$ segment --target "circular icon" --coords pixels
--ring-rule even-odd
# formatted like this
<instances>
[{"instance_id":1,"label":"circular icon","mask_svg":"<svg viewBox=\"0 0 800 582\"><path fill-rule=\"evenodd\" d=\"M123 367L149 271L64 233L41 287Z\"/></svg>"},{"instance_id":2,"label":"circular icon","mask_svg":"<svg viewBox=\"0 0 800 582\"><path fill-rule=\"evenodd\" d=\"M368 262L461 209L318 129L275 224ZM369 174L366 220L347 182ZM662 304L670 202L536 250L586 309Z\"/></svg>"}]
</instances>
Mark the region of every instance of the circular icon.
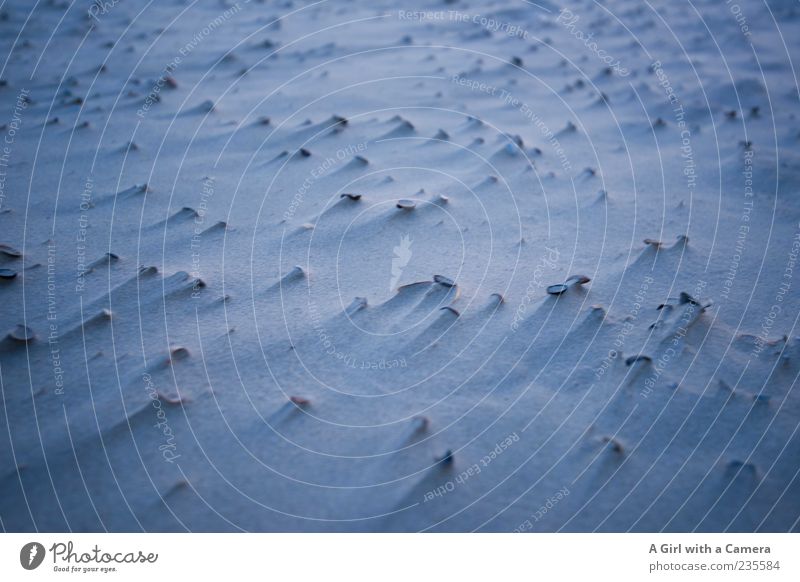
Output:
<instances>
[{"instance_id":1,"label":"circular icon","mask_svg":"<svg viewBox=\"0 0 800 582\"><path fill-rule=\"evenodd\" d=\"M23 546L20 552L20 562L23 568L27 570L33 570L40 566L45 557L45 549L43 545L37 542L29 542Z\"/></svg>"}]
</instances>

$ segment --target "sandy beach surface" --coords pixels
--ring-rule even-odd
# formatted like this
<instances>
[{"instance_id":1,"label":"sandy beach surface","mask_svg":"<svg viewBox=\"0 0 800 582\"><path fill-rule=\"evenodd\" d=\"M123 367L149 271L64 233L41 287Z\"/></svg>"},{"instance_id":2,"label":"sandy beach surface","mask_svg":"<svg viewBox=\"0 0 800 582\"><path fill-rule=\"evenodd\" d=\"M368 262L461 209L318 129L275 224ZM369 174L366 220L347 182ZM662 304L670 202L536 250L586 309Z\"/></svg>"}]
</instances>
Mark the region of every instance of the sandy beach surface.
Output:
<instances>
[{"instance_id":1,"label":"sandy beach surface","mask_svg":"<svg viewBox=\"0 0 800 582\"><path fill-rule=\"evenodd\" d=\"M0 525L4 531L797 531L800 517L800 332L800 133L796 57L800 56L800 7L796 2L581 0L562 5L548 0L358 2L133 0L12 2L0 4L0 501Z\"/></svg>"}]
</instances>

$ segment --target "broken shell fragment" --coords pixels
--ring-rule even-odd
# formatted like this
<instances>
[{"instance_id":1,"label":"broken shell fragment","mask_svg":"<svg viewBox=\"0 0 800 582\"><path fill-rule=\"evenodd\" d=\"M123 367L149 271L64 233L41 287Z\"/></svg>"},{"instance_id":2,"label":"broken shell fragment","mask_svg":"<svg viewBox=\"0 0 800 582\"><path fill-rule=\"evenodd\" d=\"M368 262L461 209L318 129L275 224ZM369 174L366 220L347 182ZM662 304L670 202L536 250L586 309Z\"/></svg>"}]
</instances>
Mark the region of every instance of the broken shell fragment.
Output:
<instances>
[{"instance_id":1,"label":"broken shell fragment","mask_svg":"<svg viewBox=\"0 0 800 582\"><path fill-rule=\"evenodd\" d=\"M437 283L450 288L455 286L457 284L453 280L445 276L441 275L434 275L433 280Z\"/></svg>"},{"instance_id":2,"label":"broken shell fragment","mask_svg":"<svg viewBox=\"0 0 800 582\"><path fill-rule=\"evenodd\" d=\"M578 285L583 285L591 281L591 279L584 275L572 275L562 284L558 284L550 285L547 289L547 293L553 295L560 295L567 291L570 287Z\"/></svg>"}]
</instances>

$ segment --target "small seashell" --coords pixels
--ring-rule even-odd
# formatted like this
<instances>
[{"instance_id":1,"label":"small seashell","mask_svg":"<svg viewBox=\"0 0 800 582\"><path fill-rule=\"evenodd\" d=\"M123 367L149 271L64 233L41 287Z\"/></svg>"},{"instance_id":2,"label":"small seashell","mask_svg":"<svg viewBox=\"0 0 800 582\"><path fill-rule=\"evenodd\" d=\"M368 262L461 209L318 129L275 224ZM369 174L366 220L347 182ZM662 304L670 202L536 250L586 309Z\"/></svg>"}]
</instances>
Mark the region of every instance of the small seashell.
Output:
<instances>
[{"instance_id":1,"label":"small seashell","mask_svg":"<svg viewBox=\"0 0 800 582\"><path fill-rule=\"evenodd\" d=\"M453 287L457 284L453 280L445 276L441 275L434 275L433 280L437 283L449 288Z\"/></svg>"},{"instance_id":2,"label":"small seashell","mask_svg":"<svg viewBox=\"0 0 800 582\"><path fill-rule=\"evenodd\" d=\"M294 395L290 397L290 401L297 406L302 407L306 406L310 404L310 400L304 397Z\"/></svg>"},{"instance_id":3,"label":"small seashell","mask_svg":"<svg viewBox=\"0 0 800 582\"><path fill-rule=\"evenodd\" d=\"M177 395L175 396L168 395L158 392L157 397L162 403L169 405L174 406L186 403L189 401Z\"/></svg>"},{"instance_id":4,"label":"small seashell","mask_svg":"<svg viewBox=\"0 0 800 582\"><path fill-rule=\"evenodd\" d=\"M401 199L396 203L396 207L403 210L412 210L416 207L416 203L412 200L406 199Z\"/></svg>"},{"instance_id":5,"label":"small seashell","mask_svg":"<svg viewBox=\"0 0 800 582\"><path fill-rule=\"evenodd\" d=\"M571 287L577 285L582 285L591 281L591 279L584 275L572 275L562 284L558 284L550 285L547 289L547 293L553 295L559 295L567 291Z\"/></svg>"},{"instance_id":6,"label":"small seashell","mask_svg":"<svg viewBox=\"0 0 800 582\"><path fill-rule=\"evenodd\" d=\"M17 342L26 343L31 341L36 337L32 329L22 324L18 324L8 335L7 337L12 340Z\"/></svg>"},{"instance_id":7,"label":"small seashell","mask_svg":"<svg viewBox=\"0 0 800 582\"><path fill-rule=\"evenodd\" d=\"M689 294L685 292L681 292L679 296L679 304L691 304L696 306L700 306L700 302L698 301Z\"/></svg>"},{"instance_id":8,"label":"small seashell","mask_svg":"<svg viewBox=\"0 0 800 582\"><path fill-rule=\"evenodd\" d=\"M547 293L553 295L559 295L567 291L569 287L565 284L555 284L547 287Z\"/></svg>"},{"instance_id":9,"label":"small seashell","mask_svg":"<svg viewBox=\"0 0 800 582\"><path fill-rule=\"evenodd\" d=\"M306 274L305 270L299 265L295 265L290 271L283 276L282 280L287 281L304 278Z\"/></svg>"},{"instance_id":10,"label":"small seashell","mask_svg":"<svg viewBox=\"0 0 800 582\"><path fill-rule=\"evenodd\" d=\"M11 269L3 268L1 269L0 270L0 279L10 280L15 278L17 276L17 272Z\"/></svg>"},{"instance_id":11,"label":"small seashell","mask_svg":"<svg viewBox=\"0 0 800 582\"><path fill-rule=\"evenodd\" d=\"M439 457L436 457L435 459L437 463L447 466L452 464L454 460L454 456L452 450L448 449L444 454Z\"/></svg>"}]
</instances>

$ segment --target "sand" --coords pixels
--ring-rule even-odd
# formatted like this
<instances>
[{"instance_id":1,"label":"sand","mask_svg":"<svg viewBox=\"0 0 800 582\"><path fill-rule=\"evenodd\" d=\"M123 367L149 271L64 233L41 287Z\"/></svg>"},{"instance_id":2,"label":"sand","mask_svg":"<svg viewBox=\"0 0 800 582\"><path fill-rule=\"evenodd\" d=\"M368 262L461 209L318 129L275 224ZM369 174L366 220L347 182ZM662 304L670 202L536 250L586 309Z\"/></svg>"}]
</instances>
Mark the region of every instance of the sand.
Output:
<instances>
[{"instance_id":1,"label":"sand","mask_svg":"<svg viewBox=\"0 0 800 582\"><path fill-rule=\"evenodd\" d=\"M5 2L0 9L0 134L0 391L0 525L6 531L797 531L800 515L797 375L800 371L798 87L794 62L800 43L800 8L793 2L526 2L217 2L111 0L104 2Z\"/></svg>"}]
</instances>

